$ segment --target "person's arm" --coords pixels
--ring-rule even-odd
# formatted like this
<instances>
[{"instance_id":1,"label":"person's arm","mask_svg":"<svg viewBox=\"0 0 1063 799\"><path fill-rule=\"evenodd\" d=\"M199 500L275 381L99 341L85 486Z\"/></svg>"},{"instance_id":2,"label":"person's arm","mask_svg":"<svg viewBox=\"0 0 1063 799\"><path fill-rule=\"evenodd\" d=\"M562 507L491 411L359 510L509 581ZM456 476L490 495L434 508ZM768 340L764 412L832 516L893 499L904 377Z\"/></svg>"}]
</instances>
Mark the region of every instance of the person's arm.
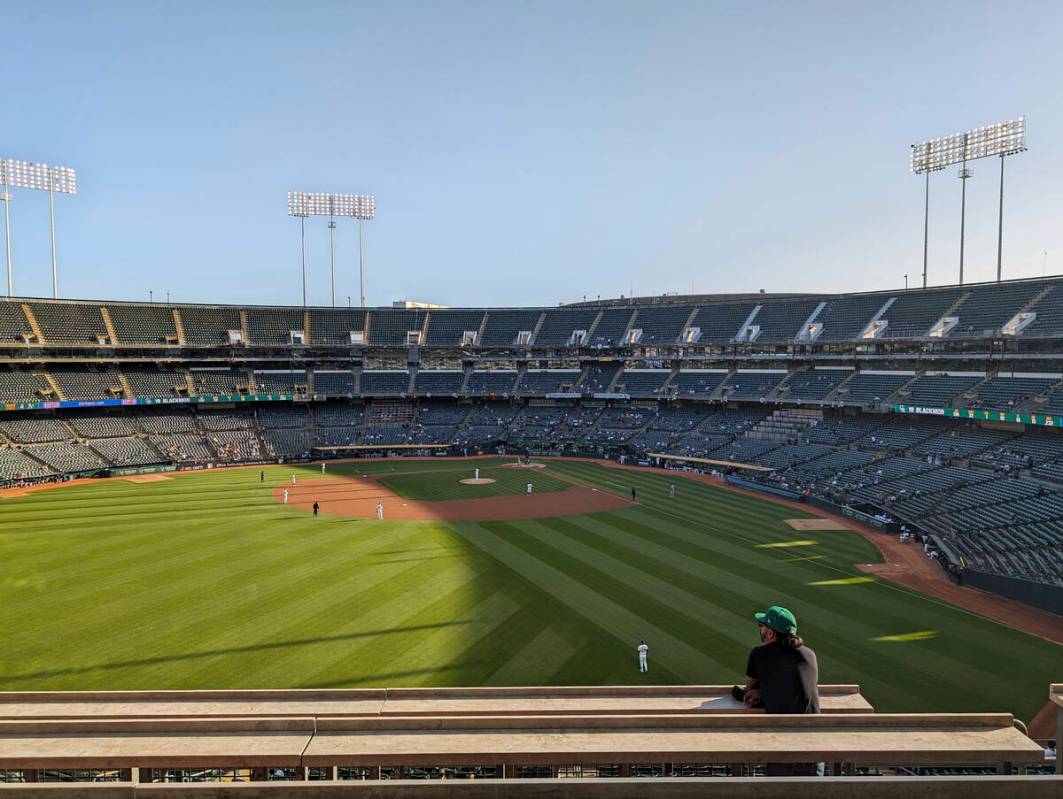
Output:
<instances>
[{"instance_id":1,"label":"person's arm","mask_svg":"<svg viewBox=\"0 0 1063 799\"><path fill-rule=\"evenodd\" d=\"M747 706L752 707L760 703L762 698L759 680L757 677L756 658L755 654L757 650L755 648L750 651L747 663L744 702Z\"/></svg>"},{"instance_id":2,"label":"person's arm","mask_svg":"<svg viewBox=\"0 0 1063 799\"><path fill-rule=\"evenodd\" d=\"M798 672L810 708L808 712L817 714L821 713L818 689L818 663L815 653L810 649L804 646L804 662L798 666Z\"/></svg>"}]
</instances>

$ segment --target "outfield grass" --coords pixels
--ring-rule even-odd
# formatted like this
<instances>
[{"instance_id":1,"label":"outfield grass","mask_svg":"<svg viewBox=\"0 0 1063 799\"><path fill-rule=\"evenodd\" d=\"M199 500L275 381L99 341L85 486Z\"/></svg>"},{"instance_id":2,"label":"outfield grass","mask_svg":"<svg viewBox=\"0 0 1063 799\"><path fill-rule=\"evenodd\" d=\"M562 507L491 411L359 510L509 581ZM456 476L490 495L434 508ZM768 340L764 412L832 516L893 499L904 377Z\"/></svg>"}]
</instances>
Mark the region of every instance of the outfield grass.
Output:
<instances>
[{"instance_id":1,"label":"outfield grass","mask_svg":"<svg viewBox=\"0 0 1063 799\"><path fill-rule=\"evenodd\" d=\"M504 466L480 467L480 479L494 479L494 483L479 485L462 484L460 480L473 478L475 466L461 461L450 461L451 470L436 469L423 473L414 472L380 477L379 482L399 496L406 499L433 501L456 499L471 499L495 496L526 495L527 483L533 483L533 493L545 493L562 491L570 487L570 483L548 474L545 470L517 469Z\"/></svg>"},{"instance_id":2,"label":"outfield grass","mask_svg":"<svg viewBox=\"0 0 1063 799\"><path fill-rule=\"evenodd\" d=\"M547 473L511 470L521 481L570 480L627 495L635 485L641 505L585 516L484 523L365 521L311 514L276 503L270 489L288 480L292 467L249 469L180 474L165 482L137 484L116 480L65 487L0 502L0 690L640 683L729 683L741 681L748 649L758 641L751 614L774 602L790 606L819 657L822 682L856 682L879 711L1011 710L1027 720L1044 705L1048 683L1059 678L1060 647L886 582L850 582L864 576L852 564L880 560L874 547L859 535L843 532L796 532L782 520L808 514L715 487L584 463L551 461ZM415 472L424 486L436 480L467 497L455 468L471 473L470 462L444 460L331 463L326 476ZM641 637L650 645L650 675L638 675L634 648ZM296 469L302 481L320 478L319 468ZM668 482L678 482L679 497L667 498ZM498 467L499 459L482 459L481 470Z\"/></svg>"}]
</instances>

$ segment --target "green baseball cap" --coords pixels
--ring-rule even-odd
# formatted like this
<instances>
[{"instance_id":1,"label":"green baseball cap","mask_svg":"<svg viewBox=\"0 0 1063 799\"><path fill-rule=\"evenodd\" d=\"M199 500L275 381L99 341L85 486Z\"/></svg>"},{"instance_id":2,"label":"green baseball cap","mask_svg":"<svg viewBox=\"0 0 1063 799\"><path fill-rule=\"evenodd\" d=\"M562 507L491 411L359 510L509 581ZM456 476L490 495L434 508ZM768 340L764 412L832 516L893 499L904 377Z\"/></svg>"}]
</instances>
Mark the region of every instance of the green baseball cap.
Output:
<instances>
[{"instance_id":1,"label":"green baseball cap","mask_svg":"<svg viewBox=\"0 0 1063 799\"><path fill-rule=\"evenodd\" d=\"M785 607L777 606L771 606L765 613L756 613L755 618L758 624L762 624L777 632L793 635L797 634L797 624L796 619L792 612Z\"/></svg>"}]
</instances>

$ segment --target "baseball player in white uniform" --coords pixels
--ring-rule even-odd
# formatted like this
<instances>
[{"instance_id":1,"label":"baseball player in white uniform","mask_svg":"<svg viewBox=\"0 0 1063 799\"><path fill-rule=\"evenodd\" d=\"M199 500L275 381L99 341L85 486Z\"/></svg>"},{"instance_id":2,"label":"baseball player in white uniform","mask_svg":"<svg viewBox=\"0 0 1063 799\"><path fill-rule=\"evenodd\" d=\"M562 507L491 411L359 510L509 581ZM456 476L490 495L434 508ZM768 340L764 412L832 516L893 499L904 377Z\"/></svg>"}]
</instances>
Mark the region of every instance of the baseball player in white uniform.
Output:
<instances>
[{"instance_id":1,"label":"baseball player in white uniform","mask_svg":"<svg viewBox=\"0 0 1063 799\"><path fill-rule=\"evenodd\" d=\"M289 499L288 494L288 490L286 487L283 491L283 502L284 504L288 504Z\"/></svg>"},{"instance_id":2,"label":"baseball player in white uniform","mask_svg":"<svg viewBox=\"0 0 1063 799\"><path fill-rule=\"evenodd\" d=\"M296 486L296 475L293 473L291 476L291 484L293 487Z\"/></svg>"},{"instance_id":3,"label":"baseball player in white uniform","mask_svg":"<svg viewBox=\"0 0 1063 799\"><path fill-rule=\"evenodd\" d=\"M648 673L648 664L647 660L648 654L648 647L644 641L641 641L637 648L640 673Z\"/></svg>"},{"instance_id":4,"label":"baseball player in white uniform","mask_svg":"<svg viewBox=\"0 0 1063 799\"><path fill-rule=\"evenodd\" d=\"M376 518L379 520L383 520L384 516L384 509L382 503L378 503L376 507Z\"/></svg>"},{"instance_id":5,"label":"baseball player in white uniform","mask_svg":"<svg viewBox=\"0 0 1063 799\"><path fill-rule=\"evenodd\" d=\"M324 474L325 474L326 469L326 465L323 461L322 463L321 466L321 473Z\"/></svg>"},{"instance_id":6,"label":"baseball player in white uniform","mask_svg":"<svg viewBox=\"0 0 1063 799\"><path fill-rule=\"evenodd\" d=\"M480 470L477 466L474 471L474 479L479 480L480 474Z\"/></svg>"},{"instance_id":7,"label":"baseball player in white uniform","mask_svg":"<svg viewBox=\"0 0 1063 799\"><path fill-rule=\"evenodd\" d=\"M527 485L526 491L527 495L531 495L533 491L533 485L530 481Z\"/></svg>"}]
</instances>

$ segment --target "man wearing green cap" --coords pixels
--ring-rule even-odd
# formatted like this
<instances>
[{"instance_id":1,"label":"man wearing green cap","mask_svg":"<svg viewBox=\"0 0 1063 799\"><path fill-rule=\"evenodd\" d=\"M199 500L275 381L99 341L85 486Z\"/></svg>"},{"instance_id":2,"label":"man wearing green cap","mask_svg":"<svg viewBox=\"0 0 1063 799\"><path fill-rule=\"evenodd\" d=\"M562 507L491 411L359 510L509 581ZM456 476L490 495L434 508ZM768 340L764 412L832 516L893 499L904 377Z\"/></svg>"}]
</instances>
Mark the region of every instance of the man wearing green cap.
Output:
<instances>
[{"instance_id":1,"label":"man wearing green cap","mask_svg":"<svg viewBox=\"0 0 1063 799\"><path fill-rule=\"evenodd\" d=\"M793 613L784 607L772 606L766 612L754 614L763 644L752 649L747 663L747 704L762 702L768 713L792 714L819 713L818 678L818 665L816 655L797 634L797 623Z\"/></svg>"},{"instance_id":2,"label":"man wearing green cap","mask_svg":"<svg viewBox=\"0 0 1063 799\"><path fill-rule=\"evenodd\" d=\"M754 614L763 644L752 649L748 657L745 702L751 706L763 706L768 714L799 714L820 713L818 689L818 665L816 655L797 634L797 622L792 612L784 607L772 606L766 612ZM814 776L817 772L817 764L782 764L768 763L767 776Z\"/></svg>"}]
</instances>

